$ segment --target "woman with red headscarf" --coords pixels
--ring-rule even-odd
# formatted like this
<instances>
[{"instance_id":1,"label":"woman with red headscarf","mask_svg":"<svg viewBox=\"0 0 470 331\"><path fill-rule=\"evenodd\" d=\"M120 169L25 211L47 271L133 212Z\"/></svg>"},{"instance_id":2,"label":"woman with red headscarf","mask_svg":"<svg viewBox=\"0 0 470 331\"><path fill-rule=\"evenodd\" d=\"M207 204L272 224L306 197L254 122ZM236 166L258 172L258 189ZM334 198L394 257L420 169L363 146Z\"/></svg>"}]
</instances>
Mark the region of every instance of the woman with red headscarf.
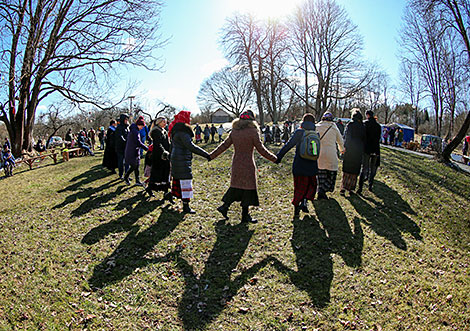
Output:
<instances>
[{"instance_id":1,"label":"woman with red headscarf","mask_svg":"<svg viewBox=\"0 0 470 331\"><path fill-rule=\"evenodd\" d=\"M171 138L171 155L170 159L171 163L172 185L171 195L183 201L183 212L193 214L196 212L190 208L189 204L190 200L193 196L192 181L192 163L193 153L200 155L210 161L211 159L207 152L193 143L192 139L194 135L190 125L190 111L180 111L175 117L175 118L169 126L169 134Z\"/></svg>"}]
</instances>

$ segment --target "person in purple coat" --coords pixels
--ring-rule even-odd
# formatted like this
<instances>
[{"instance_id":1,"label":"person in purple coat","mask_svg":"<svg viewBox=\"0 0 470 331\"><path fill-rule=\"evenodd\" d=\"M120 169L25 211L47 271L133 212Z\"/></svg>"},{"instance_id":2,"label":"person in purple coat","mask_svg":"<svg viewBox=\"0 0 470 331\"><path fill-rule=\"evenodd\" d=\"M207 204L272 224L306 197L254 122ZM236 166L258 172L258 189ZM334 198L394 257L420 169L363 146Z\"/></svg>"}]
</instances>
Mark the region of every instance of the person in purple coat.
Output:
<instances>
[{"instance_id":1,"label":"person in purple coat","mask_svg":"<svg viewBox=\"0 0 470 331\"><path fill-rule=\"evenodd\" d=\"M130 126L130 130L128 134L126 147L125 148L125 162L129 167L129 168L124 177L125 182L130 185L129 177L132 172L134 172L136 180L136 185L142 185L139 178L140 149L148 150L148 148L141 140L139 131L146 125L144 119L140 117L137 121Z\"/></svg>"}]
</instances>

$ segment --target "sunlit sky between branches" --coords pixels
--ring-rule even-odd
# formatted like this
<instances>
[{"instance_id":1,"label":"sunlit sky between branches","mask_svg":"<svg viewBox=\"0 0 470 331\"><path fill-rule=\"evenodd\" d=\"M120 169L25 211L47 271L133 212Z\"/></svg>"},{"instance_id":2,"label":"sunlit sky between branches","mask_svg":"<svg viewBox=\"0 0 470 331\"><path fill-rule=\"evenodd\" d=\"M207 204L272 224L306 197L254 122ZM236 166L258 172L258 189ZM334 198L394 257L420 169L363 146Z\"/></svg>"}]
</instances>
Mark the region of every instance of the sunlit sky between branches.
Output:
<instances>
[{"instance_id":1,"label":"sunlit sky between branches","mask_svg":"<svg viewBox=\"0 0 470 331\"><path fill-rule=\"evenodd\" d=\"M162 13L162 35L170 38L169 44L157 53L165 62L162 72L149 72L139 69L131 69L123 74L123 78L136 79L142 83L131 93L136 96L135 101L143 105L158 108L156 100L167 102L181 109L186 109L196 113L200 111L196 99L199 88L203 80L228 63L224 58L218 42L225 19L236 11L243 12L249 11L262 18L269 16L279 17L290 14L299 0L167 0ZM399 63L397 58L398 48L398 34L401 24L401 19L407 0L336 0L339 4L345 8L354 24L358 26L360 32L364 39L364 54L367 59L380 65L390 76L394 84L397 84Z\"/></svg>"}]
</instances>

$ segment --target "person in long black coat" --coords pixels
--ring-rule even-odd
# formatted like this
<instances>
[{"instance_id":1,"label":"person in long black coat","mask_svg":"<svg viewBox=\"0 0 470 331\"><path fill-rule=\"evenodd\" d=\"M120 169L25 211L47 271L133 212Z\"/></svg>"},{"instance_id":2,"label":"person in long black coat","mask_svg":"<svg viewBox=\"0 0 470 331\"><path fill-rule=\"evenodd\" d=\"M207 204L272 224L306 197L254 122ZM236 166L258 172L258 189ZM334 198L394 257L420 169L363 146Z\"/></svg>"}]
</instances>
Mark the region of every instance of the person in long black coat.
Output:
<instances>
[{"instance_id":1,"label":"person in long black coat","mask_svg":"<svg viewBox=\"0 0 470 331\"><path fill-rule=\"evenodd\" d=\"M115 136L115 149L117 157L119 176L122 180L124 175L129 169L129 165L125 164L125 152L129 130L129 115L125 114L120 115L119 123L116 128L114 136Z\"/></svg>"},{"instance_id":2,"label":"person in long black coat","mask_svg":"<svg viewBox=\"0 0 470 331\"><path fill-rule=\"evenodd\" d=\"M153 149L151 159L151 173L146 191L153 197L152 191L163 191L165 199L172 201L172 196L168 192L170 188L170 144L168 134L165 129L167 122L164 117L160 117L155 120L154 128L151 130L150 135L153 142Z\"/></svg>"},{"instance_id":3,"label":"person in long black coat","mask_svg":"<svg viewBox=\"0 0 470 331\"><path fill-rule=\"evenodd\" d=\"M364 148L362 167L359 180L359 187L357 192L359 195L362 191L363 185L367 179L369 183L369 190L372 190L374 178L376 174L377 170L380 153L380 144L382 129L374 117L374 113L370 110L365 113L367 118L365 122L364 120L364 125L366 133L366 138Z\"/></svg>"},{"instance_id":4,"label":"person in long black coat","mask_svg":"<svg viewBox=\"0 0 470 331\"><path fill-rule=\"evenodd\" d=\"M365 128L362 122L363 117L359 109L353 109L352 120L346 127L344 136L345 136L344 144L345 148L345 152L343 158L343 177L340 194L344 196L346 189L350 192L356 188L357 178L360 172L361 168L364 150L364 146L366 138L366 133Z\"/></svg>"},{"instance_id":5,"label":"person in long black coat","mask_svg":"<svg viewBox=\"0 0 470 331\"><path fill-rule=\"evenodd\" d=\"M105 141L105 146L102 165L108 169L114 174L116 173L116 169L118 165L116 152L115 147L115 139L116 121L111 119L110 125L107 131Z\"/></svg>"}]
</instances>

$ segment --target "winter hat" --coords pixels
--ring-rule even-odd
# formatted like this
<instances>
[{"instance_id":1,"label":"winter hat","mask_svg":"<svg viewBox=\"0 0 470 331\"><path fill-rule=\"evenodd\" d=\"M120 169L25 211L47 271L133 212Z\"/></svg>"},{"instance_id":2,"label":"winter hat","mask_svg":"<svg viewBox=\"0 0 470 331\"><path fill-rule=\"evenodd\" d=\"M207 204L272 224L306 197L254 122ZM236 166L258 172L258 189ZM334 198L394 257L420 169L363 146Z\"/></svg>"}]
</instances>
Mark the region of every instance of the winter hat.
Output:
<instances>
[{"instance_id":1,"label":"winter hat","mask_svg":"<svg viewBox=\"0 0 470 331\"><path fill-rule=\"evenodd\" d=\"M145 121L143 117L144 116L139 116L139 117L136 122L136 125L141 126L139 125L145 126Z\"/></svg>"},{"instance_id":2,"label":"winter hat","mask_svg":"<svg viewBox=\"0 0 470 331\"><path fill-rule=\"evenodd\" d=\"M120 115L119 121L122 123L124 123L125 118L126 119L129 119L129 115L124 113Z\"/></svg>"},{"instance_id":3,"label":"winter hat","mask_svg":"<svg viewBox=\"0 0 470 331\"><path fill-rule=\"evenodd\" d=\"M305 122L310 122L315 123L315 119L314 115L310 113L307 113L303 116L302 121Z\"/></svg>"},{"instance_id":4,"label":"winter hat","mask_svg":"<svg viewBox=\"0 0 470 331\"><path fill-rule=\"evenodd\" d=\"M361 121L363 120L363 116L359 108L353 108L352 111L352 119L354 120Z\"/></svg>"},{"instance_id":5,"label":"winter hat","mask_svg":"<svg viewBox=\"0 0 470 331\"><path fill-rule=\"evenodd\" d=\"M328 111L327 111L323 114L322 119L322 120L331 121L333 121L334 117L332 113Z\"/></svg>"},{"instance_id":6,"label":"winter hat","mask_svg":"<svg viewBox=\"0 0 470 331\"><path fill-rule=\"evenodd\" d=\"M243 112L242 112L240 116L240 119L247 120L255 121L253 120L255 120L255 116L253 112L251 110L247 110Z\"/></svg>"},{"instance_id":7,"label":"winter hat","mask_svg":"<svg viewBox=\"0 0 470 331\"><path fill-rule=\"evenodd\" d=\"M181 111L176 115L175 116L174 120L170 123L169 128L169 133L171 136L171 132L173 127L176 123L184 123L189 125L191 120L190 115L191 114L190 111L183 111L185 110Z\"/></svg>"}]
</instances>

